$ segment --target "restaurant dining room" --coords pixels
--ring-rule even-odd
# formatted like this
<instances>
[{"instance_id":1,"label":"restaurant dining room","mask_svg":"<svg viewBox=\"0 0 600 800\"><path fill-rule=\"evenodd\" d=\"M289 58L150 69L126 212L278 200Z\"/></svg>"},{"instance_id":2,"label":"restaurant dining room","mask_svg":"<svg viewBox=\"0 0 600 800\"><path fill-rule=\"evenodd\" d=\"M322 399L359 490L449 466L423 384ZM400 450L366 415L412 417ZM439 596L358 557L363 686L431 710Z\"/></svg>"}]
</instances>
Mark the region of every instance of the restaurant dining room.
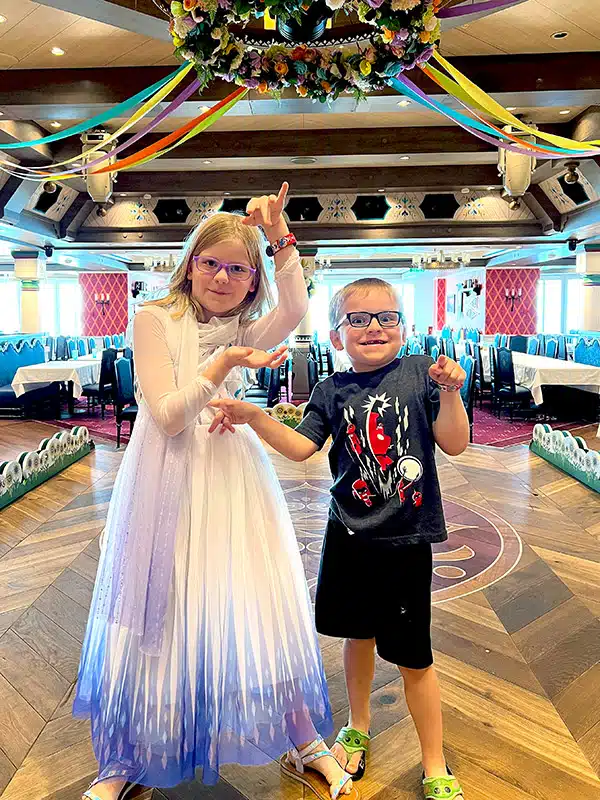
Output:
<instances>
[{"instance_id":1,"label":"restaurant dining room","mask_svg":"<svg viewBox=\"0 0 600 800\"><path fill-rule=\"evenodd\" d=\"M351 800L600 800L600 16L595 0L359 0L172 2L161 0L0 0L0 800L326 800L337 781ZM393 555L417 549L413 525L430 551L425 619L434 668L393 659L378 632L368 658L353 676L352 652L385 622L411 654L421 645L410 603L411 567L392 573ZM443 725L444 776L427 767L431 733L419 718L417 676L435 668ZM338 628L322 625L326 571L336 572ZM311 734L295 740L294 725L307 708ZM275 679L302 664L308 676L288 685ZM396 509L383 545L374 521ZM442 533L434 535L418 518L430 520L437 502ZM371 566L372 553L386 545L390 563ZM347 534L330 565L337 524ZM330 769L310 768L331 747ZM391 576L386 609L376 607ZM268 595L252 623L254 602ZM373 616L373 627L350 624Z\"/></svg>"}]
</instances>

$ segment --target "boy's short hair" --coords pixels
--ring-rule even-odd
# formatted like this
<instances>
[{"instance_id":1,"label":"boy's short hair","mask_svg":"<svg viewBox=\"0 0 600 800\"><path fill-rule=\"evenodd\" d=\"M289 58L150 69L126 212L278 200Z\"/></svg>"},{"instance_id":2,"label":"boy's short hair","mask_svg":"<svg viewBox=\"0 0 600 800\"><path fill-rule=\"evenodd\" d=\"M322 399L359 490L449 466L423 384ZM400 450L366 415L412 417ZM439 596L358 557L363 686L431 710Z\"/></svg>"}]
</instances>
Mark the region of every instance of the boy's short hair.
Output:
<instances>
[{"instance_id":1,"label":"boy's short hair","mask_svg":"<svg viewBox=\"0 0 600 800\"><path fill-rule=\"evenodd\" d=\"M378 278L363 278L352 282L343 287L334 294L330 301L329 308L329 315L330 329L333 330L340 324L344 306L349 297L354 294L362 292L367 294L370 289L386 289L394 300L396 306L395 310L403 311L401 302L397 295L393 286L388 282Z\"/></svg>"}]
</instances>

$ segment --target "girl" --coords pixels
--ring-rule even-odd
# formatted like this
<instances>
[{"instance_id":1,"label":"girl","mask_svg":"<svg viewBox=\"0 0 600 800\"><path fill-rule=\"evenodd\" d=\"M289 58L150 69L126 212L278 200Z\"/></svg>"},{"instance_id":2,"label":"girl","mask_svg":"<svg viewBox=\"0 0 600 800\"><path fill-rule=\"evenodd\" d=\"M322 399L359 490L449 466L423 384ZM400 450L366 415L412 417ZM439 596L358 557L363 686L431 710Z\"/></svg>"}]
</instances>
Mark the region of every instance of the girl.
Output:
<instances>
[{"instance_id":1,"label":"girl","mask_svg":"<svg viewBox=\"0 0 600 800\"><path fill-rule=\"evenodd\" d=\"M301 560L287 506L270 461L252 431L216 443L207 432L216 412L207 405L211 399L238 396L242 390L242 368L278 367L286 357L285 346L267 354L295 328L307 311L307 297L300 261L282 214L288 187L285 183L278 195L250 200L247 218L221 213L208 218L192 235L166 298L144 306L134 318L134 349L141 396L138 419L115 483L80 667L74 714L89 716L100 775L83 796L89 800L121 800L135 783L165 788L193 778L200 767L204 783L216 783L220 763L263 764L285 752L321 799L345 794L356 800L358 792L319 738L332 732L331 712ZM262 226L275 259L279 307L260 317L270 299L257 226Z\"/></svg>"}]
</instances>

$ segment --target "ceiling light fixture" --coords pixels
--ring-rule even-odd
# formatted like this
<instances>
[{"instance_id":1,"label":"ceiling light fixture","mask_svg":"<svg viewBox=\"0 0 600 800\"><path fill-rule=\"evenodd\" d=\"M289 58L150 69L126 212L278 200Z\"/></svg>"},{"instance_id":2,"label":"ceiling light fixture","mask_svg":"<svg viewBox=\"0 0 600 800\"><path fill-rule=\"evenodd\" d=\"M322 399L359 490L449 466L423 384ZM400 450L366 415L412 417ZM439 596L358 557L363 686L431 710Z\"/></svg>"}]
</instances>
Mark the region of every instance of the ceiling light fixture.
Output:
<instances>
[{"instance_id":1,"label":"ceiling light fixture","mask_svg":"<svg viewBox=\"0 0 600 800\"><path fill-rule=\"evenodd\" d=\"M143 195L143 199L148 200L152 199L152 197L151 193L146 193L144 194Z\"/></svg>"},{"instance_id":2,"label":"ceiling light fixture","mask_svg":"<svg viewBox=\"0 0 600 800\"><path fill-rule=\"evenodd\" d=\"M517 107L511 106L507 106L506 109L507 111L512 112L516 111L517 109Z\"/></svg>"},{"instance_id":3,"label":"ceiling light fixture","mask_svg":"<svg viewBox=\"0 0 600 800\"><path fill-rule=\"evenodd\" d=\"M461 193L464 195L466 195L470 193L470 188L466 187L465 187L461 189Z\"/></svg>"},{"instance_id":4,"label":"ceiling light fixture","mask_svg":"<svg viewBox=\"0 0 600 800\"><path fill-rule=\"evenodd\" d=\"M406 107L410 105L411 105L411 101L407 99L405 99L400 101L396 104L400 107Z\"/></svg>"},{"instance_id":5,"label":"ceiling light fixture","mask_svg":"<svg viewBox=\"0 0 600 800\"><path fill-rule=\"evenodd\" d=\"M383 188L379 188L378 191L380 193L384 193L385 191L385 189Z\"/></svg>"},{"instance_id":6,"label":"ceiling light fixture","mask_svg":"<svg viewBox=\"0 0 600 800\"><path fill-rule=\"evenodd\" d=\"M317 158L310 156L300 156L291 158L291 163L298 165L308 165L313 164L317 162Z\"/></svg>"},{"instance_id":7,"label":"ceiling light fixture","mask_svg":"<svg viewBox=\"0 0 600 800\"><path fill-rule=\"evenodd\" d=\"M203 163L204 165L208 165L212 164L212 161L210 160L204 160Z\"/></svg>"},{"instance_id":8,"label":"ceiling light fixture","mask_svg":"<svg viewBox=\"0 0 600 800\"><path fill-rule=\"evenodd\" d=\"M55 56L61 56L65 54L65 51L61 48L56 46L51 48L51 54Z\"/></svg>"},{"instance_id":9,"label":"ceiling light fixture","mask_svg":"<svg viewBox=\"0 0 600 800\"><path fill-rule=\"evenodd\" d=\"M58 121L52 121L49 125L53 128L58 128L62 127L62 123L61 123Z\"/></svg>"},{"instance_id":10,"label":"ceiling light fixture","mask_svg":"<svg viewBox=\"0 0 600 800\"><path fill-rule=\"evenodd\" d=\"M210 107L205 105L200 107L200 112L203 114L208 112L209 110L210 112Z\"/></svg>"},{"instance_id":11,"label":"ceiling light fixture","mask_svg":"<svg viewBox=\"0 0 600 800\"><path fill-rule=\"evenodd\" d=\"M7 19L4 15L0 15L0 24L6 23Z\"/></svg>"},{"instance_id":12,"label":"ceiling light fixture","mask_svg":"<svg viewBox=\"0 0 600 800\"><path fill-rule=\"evenodd\" d=\"M557 31L559 32L555 32L552 34L552 38L556 40L560 40L565 38L570 34L566 31Z\"/></svg>"},{"instance_id":13,"label":"ceiling light fixture","mask_svg":"<svg viewBox=\"0 0 600 800\"><path fill-rule=\"evenodd\" d=\"M564 109L559 112L560 115L567 115L571 113L571 110L569 109Z\"/></svg>"},{"instance_id":14,"label":"ceiling light fixture","mask_svg":"<svg viewBox=\"0 0 600 800\"><path fill-rule=\"evenodd\" d=\"M400 159L402 161L406 161L410 159L410 156L404 155L405 156L401 156Z\"/></svg>"},{"instance_id":15,"label":"ceiling light fixture","mask_svg":"<svg viewBox=\"0 0 600 800\"><path fill-rule=\"evenodd\" d=\"M487 191L494 191L495 187L493 186L488 186L487 189Z\"/></svg>"},{"instance_id":16,"label":"ceiling light fixture","mask_svg":"<svg viewBox=\"0 0 600 800\"><path fill-rule=\"evenodd\" d=\"M231 194L231 192L226 191L222 194L224 194L224 196L230 196Z\"/></svg>"}]
</instances>

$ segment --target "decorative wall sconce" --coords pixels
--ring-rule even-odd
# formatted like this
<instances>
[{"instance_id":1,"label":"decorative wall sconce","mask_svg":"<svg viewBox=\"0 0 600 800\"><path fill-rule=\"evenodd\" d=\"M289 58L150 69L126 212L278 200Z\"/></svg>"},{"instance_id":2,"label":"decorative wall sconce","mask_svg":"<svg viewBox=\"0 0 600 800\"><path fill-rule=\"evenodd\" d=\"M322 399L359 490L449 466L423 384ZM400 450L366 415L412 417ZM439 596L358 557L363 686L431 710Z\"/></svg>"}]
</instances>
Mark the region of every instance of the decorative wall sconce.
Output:
<instances>
[{"instance_id":1,"label":"decorative wall sconce","mask_svg":"<svg viewBox=\"0 0 600 800\"><path fill-rule=\"evenodd\" d=\"M508 306L510 306L510 312L514 311L515 305L521 302L522 296L522 288L515 289L511 289L505 288L505 300Z\"/></svg>"},{"instance_id":2,"label":"decorative wall sconce","mask_svg":"<svg viewBox=\"0 0 600 800\"><path fill-rule=\"evenodd\" d=\"M105 316L106 312L106 308L110 306L110 294L99 293L101 294L95 293L95 302L97 306L101 309L102 316Z\"/></svg>"}]
</instances>

